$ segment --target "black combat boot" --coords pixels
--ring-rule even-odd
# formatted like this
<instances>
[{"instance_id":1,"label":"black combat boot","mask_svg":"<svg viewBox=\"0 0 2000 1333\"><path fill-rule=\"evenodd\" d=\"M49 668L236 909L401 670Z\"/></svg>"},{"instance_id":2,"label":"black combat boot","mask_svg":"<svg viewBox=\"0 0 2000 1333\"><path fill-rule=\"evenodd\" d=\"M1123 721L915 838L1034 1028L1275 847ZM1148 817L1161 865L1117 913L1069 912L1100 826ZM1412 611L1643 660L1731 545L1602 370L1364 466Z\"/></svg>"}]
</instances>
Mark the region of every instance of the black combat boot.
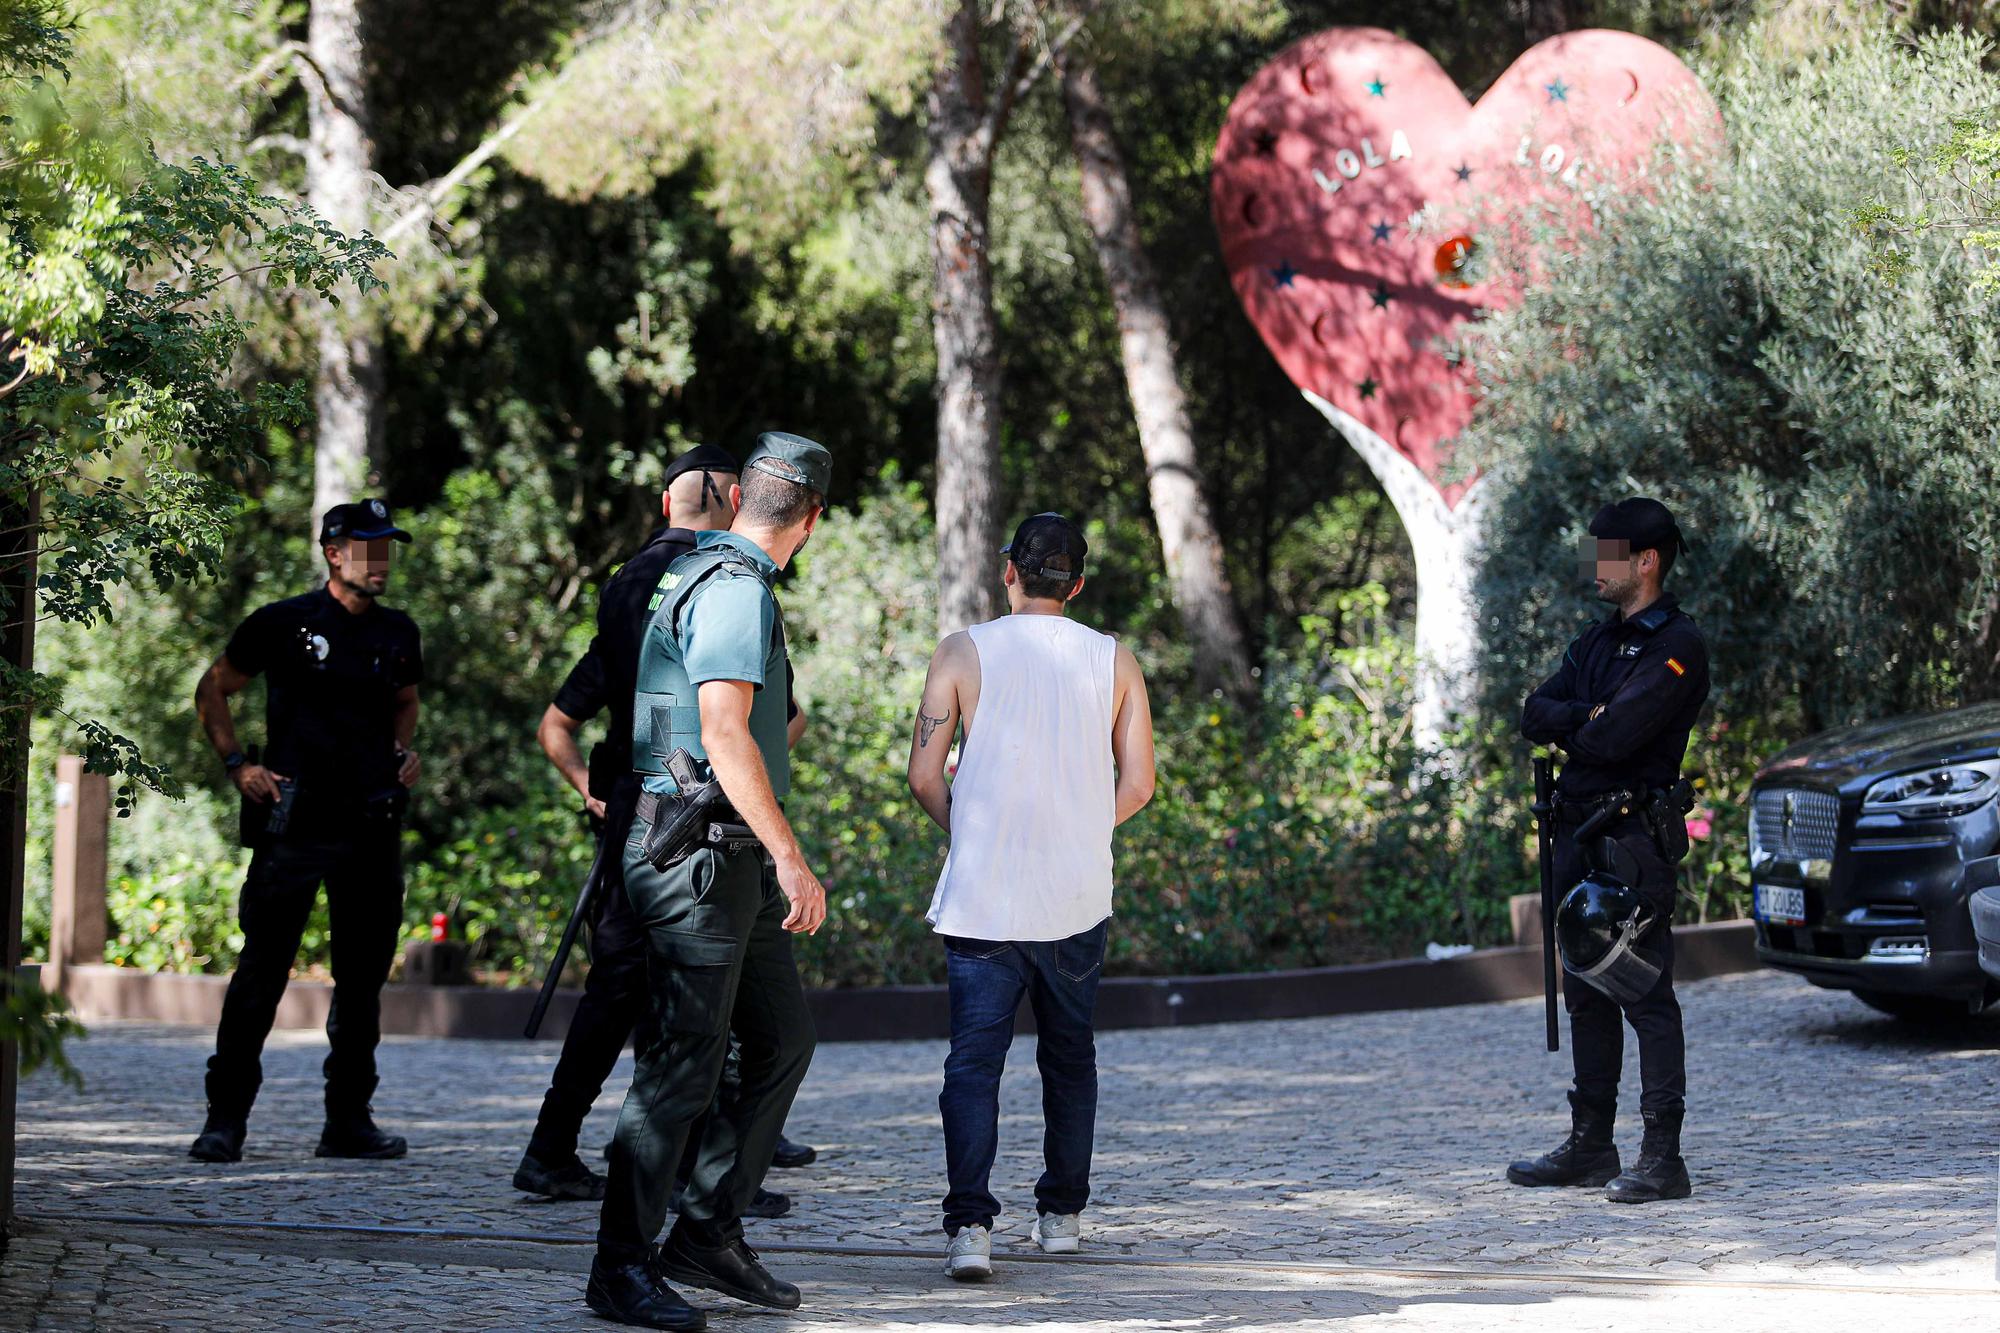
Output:
<instances>
[{"instance_id":1,"label":"black combat boot","mask_svg":"<svg viewBox=\"0 0 2000 1333\"><path fill-rule=\"evenodd\" d=\"M605 1177L592 1171L571 1151L566 1160L555 1158L544 1160L531 1148L522 1158L511 1180L515 1188L524 1192L558 1200L603 1200L606 1188Z\"/></svg>"},{"instance_id":2,"label":"black combat boot","mask_svg":"<svg viewBox=\"0 0 2000 1333\"><path fill-rule=\"evenodd\" d=\"M798 1287L773 1276L761 1264L756 1253L740 1237L719 1246L708 1246L690 1234L684 1219L673 1228L658 1250L658 1268L663 1277L687 1286L706 1288L756 1305L785 1310L797 1309L802 1301Z\"/></svg>"},{"instance_id":3,"label":"black combat boot","mask_svg":"<svg viewBox=\"0 0 2000 1333\"><path fill-rule=\"evenodd\" d=\"M816 1160L816 1149L810 1146L797 1143L787 1138L781 1133L773 1153L771 1165L775 1168L796 1169L809 1165Z\"/></svg>"},{"instance_id":4,"label":"black combat boot","mask_svg":"<svg viewBox=\"0 0 2000 1333\"><path fill-rule=\"evenodd\" d=\"M204 1128L189 1150L189 1156L197 1160L216 1163L233 1163L241 1160L243 1142L246 1134L246 1123L243 1118L219 1115L211 1111L206 1119Z\"/></svg>"},{"instance_id":5,"label":"black combat boot","mask_svg":"<svg viewBox=\"0 0 2000 1333\"><path fill-rule=\"evenodd\" d=\"M364 1106L357 1109L336 1112L330 1108L315 1154L319 1157L378 1160L403 1157L408 1150L405 1138L384 1132L372 1121L372 1108Z\"/></svg>"},{"instance_id":6,"label":"black combat boot","mask_svg":"<svg viewBox=\"0 0 2000 1333\"><path fill-rule=\"evenodd\" d=\"M1616 1103L1602 1105L1587 1102L1573 1091L1568 1094L1572 1110L1572 1131L1556 1149L1535 1159L1518 1161L1509 1166L1506 1173L1509 1182L1524 1186L1603 1186L1620 1173L1620 1159L1611 1135Z\"/></svg>"},{"instance_id":7,"label":"black combat boot","mask_svg":"<svg viewBox=\"0 0 2000 1333\"><path fill-rule=\"evenodd\" d=\"M689 1304L667 1284L658 1267L656 1258L648 1257L625 1261L606 1257L601 1251L593 1263L586 1290L586 1301L590 1309L601 1316L623 1324L689 1333L705 1329L705 1313Z\"/></svg>"},{"instance_id":8,"label":"black combat boot","mask_svg":"<svg viewBox=\"0 0 2000 1333\"><path fill-rule=\"evenodd\" d=\"M1691 1182L1679 1146L1680 1132L1684 1114L1682 1110L1644 1113L1645 1127L1640 1158L1633 1168L1611 1180L1605 1189L1605 1197L1613 1202L1638 1203L1688 1198L1691 1193Z\"/></svg>"}]
</instances>

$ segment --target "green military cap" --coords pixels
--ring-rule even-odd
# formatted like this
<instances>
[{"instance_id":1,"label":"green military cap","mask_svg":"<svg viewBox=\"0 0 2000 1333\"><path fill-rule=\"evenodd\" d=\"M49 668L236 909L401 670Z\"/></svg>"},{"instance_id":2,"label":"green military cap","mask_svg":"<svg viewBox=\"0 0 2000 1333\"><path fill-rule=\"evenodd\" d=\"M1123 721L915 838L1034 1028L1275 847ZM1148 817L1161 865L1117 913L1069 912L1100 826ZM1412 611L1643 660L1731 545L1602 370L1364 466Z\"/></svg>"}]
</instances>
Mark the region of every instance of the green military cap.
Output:
<instances>
[{"instance_id":1,"label":"green military cap","mask_svg":"<svg viewBox=\"0 0 2000 1333\"><path fill-rule=\"evenodd\" d=\"M821 444L790 432L766 432L761 434L745 462L745 466L810 488L824 499L829 492L832 464L830 452Z\"/></svg>"}]
</instances>

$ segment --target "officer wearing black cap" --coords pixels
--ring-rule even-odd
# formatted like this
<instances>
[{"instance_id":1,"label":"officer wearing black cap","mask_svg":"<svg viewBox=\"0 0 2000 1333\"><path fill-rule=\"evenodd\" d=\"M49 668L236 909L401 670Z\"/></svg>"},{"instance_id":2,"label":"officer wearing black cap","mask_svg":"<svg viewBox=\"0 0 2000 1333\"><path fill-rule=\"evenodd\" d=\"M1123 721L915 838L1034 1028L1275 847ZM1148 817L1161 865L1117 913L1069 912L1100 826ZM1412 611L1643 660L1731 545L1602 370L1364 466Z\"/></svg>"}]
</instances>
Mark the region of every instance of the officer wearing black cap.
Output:
<instances>
[{"instance_id":1,"label":"officer wearing black cap","mask_svg":"<svg viewBox=\"0 0 2000 1333\"><path fill-rule=\"evenodd\" d=\"M587 1167L577 1153L579 1130L645 1007L646 958L642 933L627 900L619 851L629 833L641 787L631 764L632 705L640 643L651 617L648 603L668 565L694 549L700 532L726 530L737 513L730 497L740 466L727 450L704 443L681 454L666 469L661 500L663 524L603 585L597 615L597 633L544 714L537 734L544 751L585 802L608 854L591 909L591 965L526 1152L512 1180L523 1191L558 1199L603 1199L605 1180ZM576 737L585 722L606 708L611 716L606 736L585 761ZM788 1205L783 1196L761 1193L751 1206L752 1215L781 1215ZM814 1150L781 1140L781 1155L792 1165L811 1161ZM789 738L795 741L805 722L794 705Z\"/></svg>"},{"instance_id":2,"label":"officer wearing black cap","mask_svg":"<svg viewBox=\"0 0 2000 1333\"><path fill-rule=\"evenodd\" d=\"M401 822L420 764L413 749L422 661L418 629L407 615L379 604L390 574L392 542L410 542L380 499L336 506L325 514L319 540L329 573L323 588L257 609L239 627L196 689L197 715L243 800L245 841L255 849L238 907L244 945L227 990L206 1084L208 1115L190 1156L215 1163L239 1161L249 1112L262 1080L260 1057L320 886L325 883L333 944L334 989L326 1027L331 1050L324 1064L326 1118L317 1156L390 1159L406 1152L405 1139L382 1132L371 1119L381 989L393 960L402 922ZM228 700L259 674L267 677L267 750L255 761L239 746Z\"/></svg>"},{"instance_id":3,"label":"officer wearing black cap","mask_svg":"<svg viewBox=\"0 0 2000 1333\"><path fill-rule=\"evenodd\" d=\"M621 1322L658 1328L699 1329L705 1318L668 1284L701 1286L770 1308L797 1308L800 1291L770 1275L743 1241L741 1219L764 1175L815 1043L789 933L815 931L825 918L825 891L808 866L780 805L789 788L789 663L773 580L806 543L822 515L832 460L824 446L790 433L761 435L731 496L738 512L728 532L700 532L694 551L674 562L656 584L637 663L630 762L642 785L633 830L623 847L625 888L645 941L649 981L634 1078L614 1139L587 1300L595 1312ZM673 1230L656 1249L686 1136L714 1100L732 1029L740 1043L739 1086L708 1120ZM693 826L698 842L662 844L661 834Z\"/></svg>"},{"instance_id":4,"label":"officer wearing black cap","mask_svg":"<svg viewBox=\"0 0 2000 1333\"><path fill-rule=\"evenodd\" d=\"M1687 852L1683 799L1673 798L1692 727L1709 691L1708 653L1700 629L1661 585L1686 545L1667 507L1652 499L1631 498L1603 507L1591 521L1581 554L1582 573L1594 580L1597 597L1615 608L1571 643L1557 671L1525 700L1521 730L1530 741L1559 747L1567 753L1557 785L1553 846L1556 882L1561 888L1609 879L1627 884L1647 910L1635 946L1659 975L1640 988L1598 987L1572 970L1564 981L1575 1073L1571 1133L1555 1151L1508 1167L1508 1178L1516 1184L1601 1186L1614 1202L1646 1202L1687 1196L1691 1186L1679 1148L1686 1090L1682 1017L1672 983L1675 864ZM1612 1137L1626 1021L1639 1037L1644 1133L1639 1161L1624 1173Z\"/></svg>"}]
</instances>

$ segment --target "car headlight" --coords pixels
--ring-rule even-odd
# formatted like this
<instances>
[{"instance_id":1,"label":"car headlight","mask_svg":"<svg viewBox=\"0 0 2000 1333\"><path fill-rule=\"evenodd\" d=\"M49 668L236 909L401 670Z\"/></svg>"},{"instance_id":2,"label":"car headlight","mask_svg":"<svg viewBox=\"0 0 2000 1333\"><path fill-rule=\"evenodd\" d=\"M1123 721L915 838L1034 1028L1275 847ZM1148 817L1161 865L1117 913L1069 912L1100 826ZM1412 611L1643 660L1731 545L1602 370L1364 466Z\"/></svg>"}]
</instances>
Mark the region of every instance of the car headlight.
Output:
<instances>
[{"instance_id":1,"label":"car headlight","mask_svg":"<svg viewBox=\"0 0 2000 1333\"><path fill-rule=\"evenodd\" d=\"M1970 812L2000 792L2000 759L1927 768L1893 775L1872 785L1864 798L1863 815L1892 813L1911 818L1946 818Z\"/></svg>"}]
</instances>

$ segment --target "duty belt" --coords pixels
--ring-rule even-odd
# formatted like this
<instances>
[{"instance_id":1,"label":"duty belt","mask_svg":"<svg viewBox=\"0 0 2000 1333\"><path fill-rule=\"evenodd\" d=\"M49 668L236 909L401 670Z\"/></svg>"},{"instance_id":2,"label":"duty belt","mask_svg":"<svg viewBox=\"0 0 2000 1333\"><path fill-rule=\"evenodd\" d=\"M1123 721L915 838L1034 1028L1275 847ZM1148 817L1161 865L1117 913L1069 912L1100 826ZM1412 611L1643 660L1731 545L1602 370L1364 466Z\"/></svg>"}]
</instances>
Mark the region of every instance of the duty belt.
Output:
<instances>
[{"instance_id":1,"label":"duty belt","mask_svg":"<svg viewBox=\"0 0 2000 1333\"><path fill-rule=\"evenodd\" d=\"M725 851L762 847L759 838L746 824L731 821L715 820L708 823L695 844ZM658 819L663 807L668 805L676 798L649 791L641 792L637 808L637 819L651 826Z\"/></svg>"}]
</instances>

